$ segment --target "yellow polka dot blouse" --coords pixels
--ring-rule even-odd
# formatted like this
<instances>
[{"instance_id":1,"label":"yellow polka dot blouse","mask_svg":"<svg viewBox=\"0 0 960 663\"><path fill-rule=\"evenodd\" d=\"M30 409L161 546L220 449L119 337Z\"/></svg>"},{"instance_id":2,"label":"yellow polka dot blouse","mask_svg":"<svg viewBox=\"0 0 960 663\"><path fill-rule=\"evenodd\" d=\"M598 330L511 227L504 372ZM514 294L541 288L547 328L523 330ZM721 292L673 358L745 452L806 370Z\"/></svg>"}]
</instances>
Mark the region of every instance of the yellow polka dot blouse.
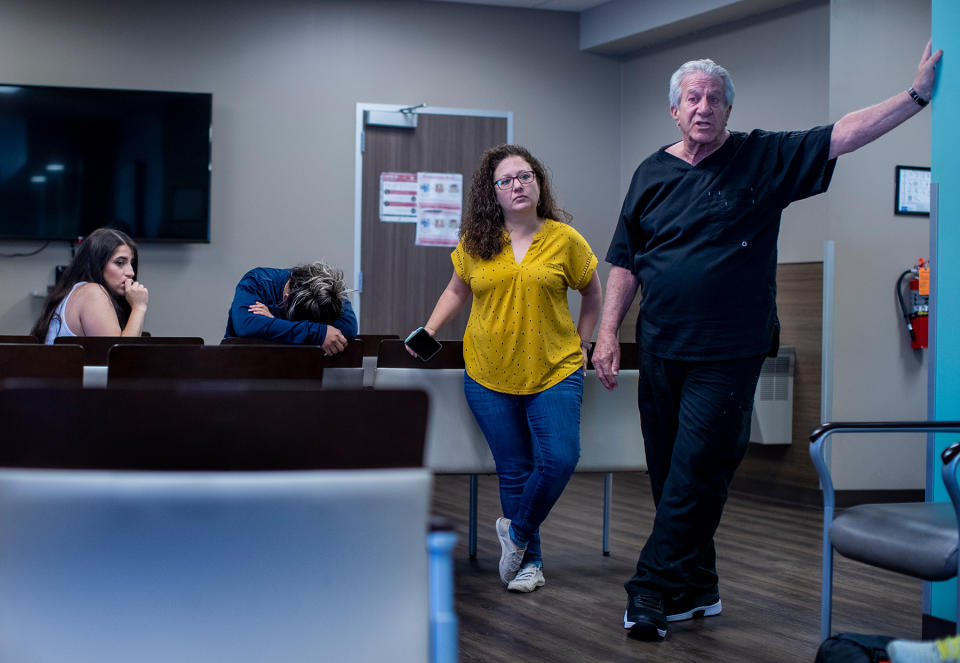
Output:
<instances>
[{"instance_id":1,"label":"yellow polka dot blouse","mask_svg":"<svg viewBox=\"0 0 960 663\"><path fill-rule=\"evenodd\" d=\"M501 252L487 261L466 253L461 242L451 256L456 273L472 290L473 302L464 337L463 349L466 371L475 381L494 391L519 395L537 393L557 384L583 365L580 339L569 310L567 289L579 290L587 286L599 262L585 239L569 225L546 218L521 262L517 264L508 236Z\"/></svg>"}]
</instances>

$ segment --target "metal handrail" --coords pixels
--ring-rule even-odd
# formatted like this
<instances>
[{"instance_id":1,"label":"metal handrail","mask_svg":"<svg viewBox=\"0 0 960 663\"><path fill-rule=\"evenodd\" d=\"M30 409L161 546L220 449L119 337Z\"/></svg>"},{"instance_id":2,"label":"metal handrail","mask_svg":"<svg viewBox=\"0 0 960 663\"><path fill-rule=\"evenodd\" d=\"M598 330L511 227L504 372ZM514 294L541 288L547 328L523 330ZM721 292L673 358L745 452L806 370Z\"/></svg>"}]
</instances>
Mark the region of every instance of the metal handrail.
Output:
<instances>
[{"instance_id":1,"label":"metal handrail","mask_svg":"<svg viewBox=\"0 0 960 663\"><path fill-rule=\"evenodd\" d=\"M835 433L885 433L889 432L946 433L960 433L960 421L904 421L900 422L836 422L823 424L814 429L810 435L810 455L821 482L824 504L823 529L821 619L821 640L829 638L831 629L832 574L833 566L833 550L829 529L834 517L835 497L832 477L826 463L824 446L827 439ZM956 470L960 460L960 442L943 451L944 465L942 475L958 519L958 531L960 531L960 488L957 488ZM957 617L960 624L960 591L958 591ZM958 575L960 575L960 555L958 555Z\"/></svg>"}]
</instances>

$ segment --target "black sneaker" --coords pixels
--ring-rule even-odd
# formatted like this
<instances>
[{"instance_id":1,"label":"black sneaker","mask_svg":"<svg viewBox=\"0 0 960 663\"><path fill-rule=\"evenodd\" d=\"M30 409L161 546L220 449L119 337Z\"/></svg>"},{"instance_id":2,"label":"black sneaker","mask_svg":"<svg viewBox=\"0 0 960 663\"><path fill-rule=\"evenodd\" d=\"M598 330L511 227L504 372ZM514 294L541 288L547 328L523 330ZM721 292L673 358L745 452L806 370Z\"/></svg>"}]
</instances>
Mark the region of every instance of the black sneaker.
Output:
<instances>
[{"instance_id":1,"label":"black sneaker","mask_svg":"<svg viewBox=\"0 0 960 663\"><path fill-rule=\"evenodd\" d=\"M685 594L681 594L674 598L665 601L666 621L671 622L688 620L699 616L706 617L721 614L722 606L718 591Z\"/></svg>"},{"instance_id":2,"label":"black sneaker","mask_svg":"<svg viewBox=\"0 0 960 663\"><path fill-rule=\"evenodd\" d=\"M664 611L663 603L659 598L652 596L639 595L629 598L624 616L624 628L630 630L632 634L645 639L665 638L668 629L668 625Z\"/></svg>"}]
</instances>

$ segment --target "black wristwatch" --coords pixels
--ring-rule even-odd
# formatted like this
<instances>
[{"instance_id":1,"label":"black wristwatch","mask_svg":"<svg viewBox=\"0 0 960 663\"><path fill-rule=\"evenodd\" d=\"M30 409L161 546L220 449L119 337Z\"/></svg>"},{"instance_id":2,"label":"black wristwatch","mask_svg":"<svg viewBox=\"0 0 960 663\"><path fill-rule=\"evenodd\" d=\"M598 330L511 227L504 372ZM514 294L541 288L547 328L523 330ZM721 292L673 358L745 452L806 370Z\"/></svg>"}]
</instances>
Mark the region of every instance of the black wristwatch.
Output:
<instances>
[{"instance_id":1,"label":"black wristwatch","mask_svg":"<svg viewBox=\"0 0 960 663\"><path fill-rule=\"evenodd\" d=\"M928 105L929 100L925 99L919 95L913 87L911 87L906 91L910 96L920 107L924 107Z\"/></svg>"}]
</instances>

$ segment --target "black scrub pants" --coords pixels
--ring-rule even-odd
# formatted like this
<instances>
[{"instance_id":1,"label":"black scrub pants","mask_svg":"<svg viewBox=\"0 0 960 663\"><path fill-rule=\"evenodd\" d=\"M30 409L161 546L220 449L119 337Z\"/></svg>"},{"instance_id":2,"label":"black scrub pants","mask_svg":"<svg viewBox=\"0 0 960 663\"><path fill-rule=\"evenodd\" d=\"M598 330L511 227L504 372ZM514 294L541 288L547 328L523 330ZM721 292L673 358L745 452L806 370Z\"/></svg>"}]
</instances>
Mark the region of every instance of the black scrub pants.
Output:
<instances>
[{"instance_id":1,"label":"black scrub pants","mask_svg":"<svg viewBox=\"0 0 960 663\"><path fill-rule=\"evenodd\" d=\"M644 443L656 512L653 529L639 556L636 575L624 584L628 595L654 595L669 603L689 594L712 593L717 591L716 555L713 537L720 521L730 482L747 449L754 395L764 356L715 361L686 361L666 359L641 351L638 399Z\"/></svg>"}]
</instances>

